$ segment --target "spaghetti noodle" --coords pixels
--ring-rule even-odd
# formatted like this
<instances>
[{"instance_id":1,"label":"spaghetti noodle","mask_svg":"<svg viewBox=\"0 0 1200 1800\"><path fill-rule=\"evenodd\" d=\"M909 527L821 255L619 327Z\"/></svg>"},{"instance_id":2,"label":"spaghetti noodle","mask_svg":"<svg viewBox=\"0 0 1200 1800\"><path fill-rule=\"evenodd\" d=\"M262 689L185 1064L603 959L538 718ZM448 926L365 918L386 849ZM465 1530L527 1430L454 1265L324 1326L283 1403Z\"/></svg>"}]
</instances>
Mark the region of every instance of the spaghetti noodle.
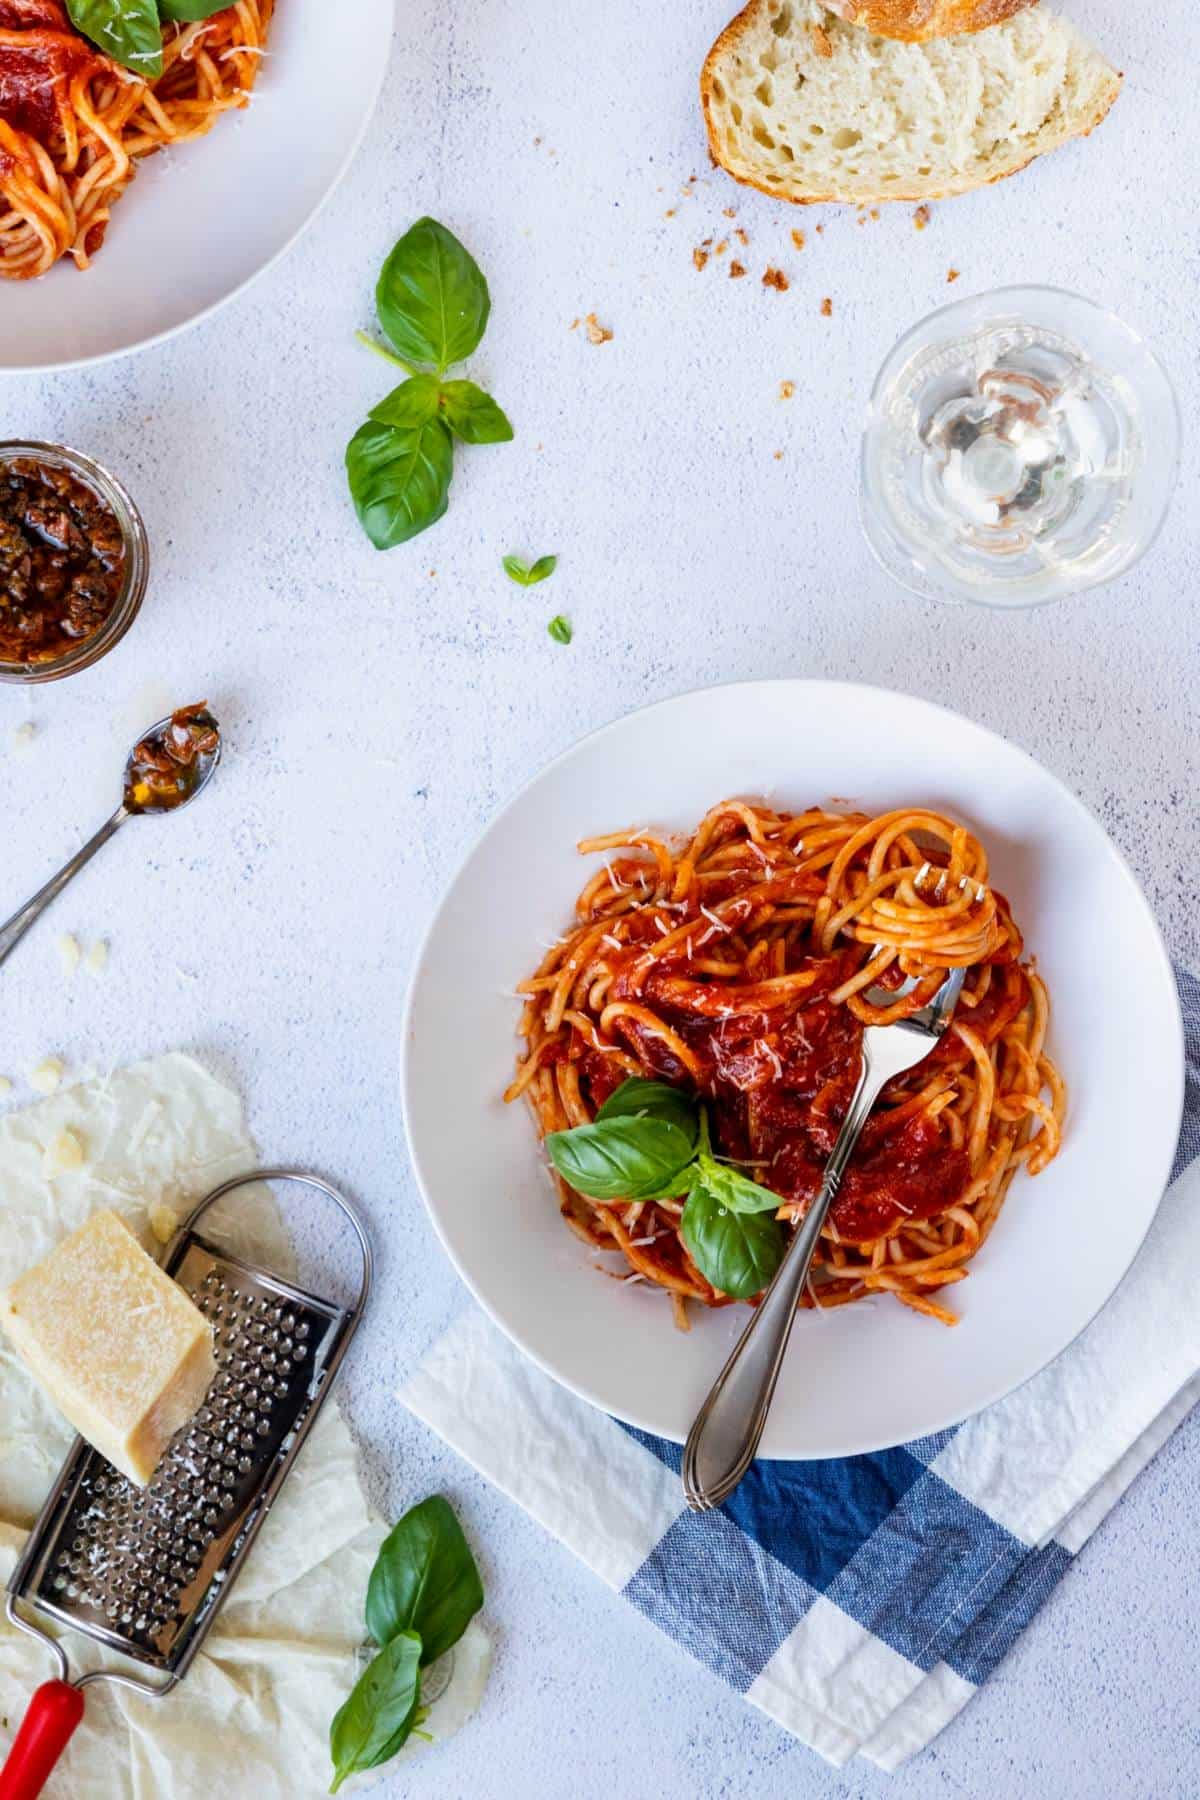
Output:
<instances>
[{"instance_id":1,"label":"spaghetti noodle","mask_svg":"<svg viewBox=\"0 0 1200 1800\"><path fill-rule=\"evenodd\" d=\"M133 179L138 161L156 151L206 133L223 112L246 105L264 53L274 0L241 0L199 23L166 25L163 34L163 73L149 82L104 54L73 28L60 0L0 0L0 278L37 278L68 254L82 270L102 246L112 207Z\"/></svg>"},{"instance_id":2,"label":"spaghetti noodle","mask_svg":"<svg viewBox=\"0 0 1200 1800\"><path fill-rule=\"evenodd\" d=\"M889 1023L926 1005L952 967L968 971L952 1025L925 1061L888 1085L867 1124L824 1228L803 1304L827 1309L883 1292L950 1325L958 1321L939 1296L958 1281L996 1223L1015 1171L1040 1172L1059 1151L1065 1088L1044 1048L1049 1004L1005 899L990 887L984 847L959 824L918 806L872 818L814 809L794 815L730 799L713 808L681 848L643 829L586 840L578 848L605 860L579 896L576 922L518 990L526 1049L505 1099L530 1098L540 1136L588 1123L625 1078L640 1075L686 1087L708 1108L715 1149L781 1197L777 1218L794 1225L815 1196L859 1072L862 1026ZM667 1291L684 1329L688 1300L715 1307L730 1303L695 1266L679 1231L684 1199L594 1202L556 1176L564 1219L590 1246L622 1254L627 1271ZM872 1005L865 991L897 988L907 976L918 984L905 998Z\"/></svg>"}]
</instances>

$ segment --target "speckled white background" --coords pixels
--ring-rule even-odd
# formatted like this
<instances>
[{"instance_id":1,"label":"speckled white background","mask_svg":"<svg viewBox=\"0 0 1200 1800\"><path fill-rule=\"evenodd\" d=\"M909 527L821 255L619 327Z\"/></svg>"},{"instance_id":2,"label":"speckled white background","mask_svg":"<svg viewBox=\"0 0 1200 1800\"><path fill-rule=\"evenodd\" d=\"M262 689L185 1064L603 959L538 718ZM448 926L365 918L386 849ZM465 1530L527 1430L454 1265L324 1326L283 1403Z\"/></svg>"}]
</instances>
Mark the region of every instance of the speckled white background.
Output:
<instances>
[{"instance_id":1,"label":"speckled white background","mask_svg":"<svg viewBox=\"0 0 1200 1800\"><path fill-rule=\"evenodd\" d=\"M939 207L922 235L904 206L863 225L833 210L795 215L707 173L694 81L727 0L564 8L557 0L403 0L394 61L375 126L344 188L296 253L224 313L166 348L92 372L0 381L0 432L72 440L117 468L142 502L155 550L153 585L138 627L103 665L64 686L0 690L0 914L21 901L111 808L125 745L168 705L208 695L228 731L221 783L187 819L130 826L2 972L0 1068L16 1077L51 1049L75 1068L188 1046L239 1083L265 1155L322 1166L362 1197L382 1251L379 1293L344 1388L379 1502L392 1512L436 1486L459 1503L485 1568L497 1664L481 1715L390 1793L559 1797L882 1795L890 1783L870 1771L832 1772L690 1662L398 1410L392 1386L467 1299L435 1245L408 1172L394 1085L399 1016L415 944L436 895L497 803L584 730L645 701L716 679L787 674L859 677L939 699L1010 735L1066 780L1099 812L1143 880L1177 954L1200 967L1196 904L1200 559L1192 503L1200 466L1189 442L1180 500L1153 555L1117 586L1069 605L1015 617L920 606L875 570L855 524L857 428L873 371L900 330L949 296L1024 279L1069 285L1117 309L1163 350L1191 422L1200 401L1196 355L1199 19L1190 1L1070 0L1129 78L1115 113L1098 134L996 189ZM896 1800L938 1795L1181 1798L1200 1791L1195 1685L1200 1422L1179 1432L963 1719L889 1787ZM493 323L470 373L491 386L517 425L514 445L460 453L449 517L415 544L381 557L358 534L339 472L344 442L388 384L387 369L355 346L379 261L403 227L430 210L471 244L493 287ZM745 282L692 268L691 251L733 205L751 238ZM62 984L54 944L59 930L112 940L108 978ZM499 572L505 551L560 553L553 583L524 593ZM567 326L593 309L616 335L599 349ZM576 624L569 650L547 639L545 619L563 609ZM27 718L38 727L33 750L14 756L10 732ZM782 296L758 284L768 261L792 280Z\"/></svg>"}]
</instances>

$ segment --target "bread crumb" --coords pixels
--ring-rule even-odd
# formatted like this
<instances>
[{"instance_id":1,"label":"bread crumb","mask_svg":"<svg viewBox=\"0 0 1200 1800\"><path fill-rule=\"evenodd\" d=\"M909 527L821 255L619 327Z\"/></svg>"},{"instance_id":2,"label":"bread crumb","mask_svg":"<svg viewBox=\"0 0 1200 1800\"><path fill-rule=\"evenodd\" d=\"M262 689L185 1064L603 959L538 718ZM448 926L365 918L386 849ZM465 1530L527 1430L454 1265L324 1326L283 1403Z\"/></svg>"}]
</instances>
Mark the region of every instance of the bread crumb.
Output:
<instances>
[{"instance_id":1,"label":"bread crumb","mask_svg":"<svg viewBox=\"0 0 1200 1800\"><path fill-rule=\"evenodd\" d=\"M736 208L732 207L727 207L723 209L723 216L731 219L737 217Z\"/></svg>"},{"instance_id":2,"label":"bread crumb","mask_svg":"<svg viewBox=\"0 0 1200 1800\"><path fill-rule=\"evenodd\" d=\"M801 230L793 228L791 231L791 239L794 246L797 250L803 250L806 242L805 233Z\"/></svg>"},{"instance_id":3,"label":"bread crumb","mask_svg":"<svg viewBox=\"0 0 1200 1800\"><path fill-rule=\"evenodd\" d=\"M569 327L569 330L573 331L577 329L581 322L581 320L578 316L573 319Z\"/></svg>"},{"instance_id":4,"label":"bread crumb","mask_svg":"<svg viewBox=\"0 0 1200 1800\"><path fill-rule=\"evenodd\" d=\"M827 59L832 58L832 45L828 35L822 26L818 23L812 23L809 28L814 50L818 56Z\"/></svg>"},{"instance_id":5,"label":"bread crumb","mask_svg":"<svg viewBox=\"0 0 1200 1800\"><path fill-rule=\"evenodd\" d=\"M677 208L666 209L663 216L668 219L675 217Z\"/></svg>"},{"instance_id":6,"label":"bread crumb","mask_svg":"<svg viewBox=\"0 0 1200 1800\"><path fill-rule=\"evenodd\" d=\"M781 448L773 453L773 460L779 461L783 459L784 452Z\"/></svg>"},{"instance_id":7,"label":"bread crumb","mask_svg":"<svg viewBox=\"0 0 1200 1800\"><path fill-rule=\"evenodd\" d=\"M915 228L919 231L924 230L930 222L931 214L929 206L921 203L915 210L913 216Z\"/></svg>"},{"instance_id":8,"label":"bread crumb","mask_svg":"<svg viewBox=\"0 0 1200 1800\"><path fill-rule=\"evenodd\" d=\"M827 318L832 317L833 311L833 305L831 297L827 296L822 299L820 310L822 316Z\"/></svg>"},{"instance_id":9,"label":"bread crumb","mask_svg":"<svg viewBox=\"0 0 1200 1800\"><path fill-rule=\"evenodd\" d=\"M780 269L768 265L762 276L762 285L780 292L788 292L789 284L788 279Z\"/></svg>"},{"instance_id":10,"label":"bread crumb","mask_svg":"<svg viewBox=\"0 0 1200 1800\"><path fill-rule=\"evenodd\" d=\"M960 278L960 271L954 267L950 267L947 273L947 282L952 283L956 281Z\"/></svg>"},{"instance_id":11,"label":"bread crumb","mask_svg":"<svg viewBox=\"0 0 1200 1800\"><path fill-rule=\"evenodd\" d=\"M107 970L109 958L109 946L105 940L98 940L92 944L85 961L84 967L88 974L98 977L104 974Z\"/></svg>"},{"instance_id":12,"label":"bread crumb","mask_svg":"<svg viewBox=\"0 0 1200 1800\"><path fill-rule=\"evenodd\" d=\"M163 1245L169 1242L178 1228L179 1216L174 1209L160 1202L151 1207L148 1215L150 1228L156 1240Z\"/></svg>"},{"instance_id":13,"label":"bread crumb","mask_svg":"<svg viewBox=\"0 0 1200 1800\"><path fill-rule=\"evenodd\" d=\"M589 342L594 345L601 345L613 339L613 331L601 325L598 321L595 312L587 314L585 322L586 334Z\"/></svg>"},{"instance_id":14,"label":"bread crumb","mask_svg":"<svg viewBox=\"0 0 1200 1800\"><path fill-rule=\"evenodd\" d=\"M823 234L825 230L825 226L822 222L815 227L817 234Z\"/></svg>"},{"instance_id":15,"label":"bread crumb","mask_svg":"<svg viewBox=\"0 0 1200 1800\"><path fill-rule=\"evenodd\" d=\"M793 381L789 380L782 380L779 386L779 396L780 400L787 400L793 397L795 390L795 385Z\"/></svg>"},{"instance_id":16,"label":"bread crumb","mask_svg":"<svg viewBox=\"0 0 1200 1800\"><path fill-rule=\"evenodd\" d=\"M58 1058L47 1057L29 1073L29 1082L36 1092L47 1095L53 1093L60 1084L63 1072L63 1064Z\"/></svg>"},{"instance_id":17,"label":"bread crumb","mask_svg":"<svg viewBox=\"0 0 1200 1800\"><path fill-rule=\"evenodd\" d=\"M881 218L880 208L876 207L872 207L870 210L870 216L872 220L877 221Z\"/></svg>"},{"instance_id":18,"label":"bread crumb","mask_svg":"<svg viewBox=\"0 0 1200 1800\"><path fill-rule=\"evenodd\" d=\"M729 276L734 279L743 277L746 273L746 268L736 259L731 261L729 268Z\"/></svg>"},{"instance_id":19,"label":"bread crumb","mask_svg":"<svg viewBox=\"0 0 1200 1800\"><path fill-rule=\"evenodd\" d=\"M69 979L75 972L81 960L81 950L78 940L71 934L61 934L58 940L57 946L61 970L64 979Z\"/></svg>"},{"instance_id":20,"label":"bread crumb","mask_svg":"<svg viewBox=\"0 0 1200 1800\"><path fill-rule=\"evenodd\" d=\"M739 227L734 234L740 244L744 247L748 247L750 240L748 235L744 229Z\"/></svg>"},{"instance_id":21,"label":"bread crumb","mask_svg":"<svg viewBox=\"0 0 1200 1800\"><path fill-rule=\"evenodd\" d=\"M698 271L702 271L706 266L709 259L709 252L701 246L693 247L692 256L693 264Z\"/></svg>"},{"instance_id":22,"label":"bread crumb","mask_svg":"<svg viewBox=\"0 0 1200 1800\"><path fill-rule=\"evenodd\" d=\"M716 244L714 252L715 256L721 256L727 253L728 249L728 239L722 239Z\"/></svg>"}]
</instances>

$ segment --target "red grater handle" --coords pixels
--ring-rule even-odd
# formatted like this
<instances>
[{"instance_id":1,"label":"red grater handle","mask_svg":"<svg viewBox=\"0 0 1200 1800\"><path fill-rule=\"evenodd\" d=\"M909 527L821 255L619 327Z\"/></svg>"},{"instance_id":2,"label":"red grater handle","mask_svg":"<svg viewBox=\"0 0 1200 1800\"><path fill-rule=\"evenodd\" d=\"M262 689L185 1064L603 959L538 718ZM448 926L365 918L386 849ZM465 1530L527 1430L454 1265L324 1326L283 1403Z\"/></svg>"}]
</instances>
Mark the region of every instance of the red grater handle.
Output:
<instances>
[{"instance_id":1,"label":"red grater handle","mask_svg":"<svg viewBox=\"0 0 1200 1800\"><path fill-rule=\"evenodd\" d=\"M61 1680L50 1680L36 1690L0 1775L0 1800L36 1800L84 1715L84 1697L79 1689Z\"/></svg>"}]
</instances>

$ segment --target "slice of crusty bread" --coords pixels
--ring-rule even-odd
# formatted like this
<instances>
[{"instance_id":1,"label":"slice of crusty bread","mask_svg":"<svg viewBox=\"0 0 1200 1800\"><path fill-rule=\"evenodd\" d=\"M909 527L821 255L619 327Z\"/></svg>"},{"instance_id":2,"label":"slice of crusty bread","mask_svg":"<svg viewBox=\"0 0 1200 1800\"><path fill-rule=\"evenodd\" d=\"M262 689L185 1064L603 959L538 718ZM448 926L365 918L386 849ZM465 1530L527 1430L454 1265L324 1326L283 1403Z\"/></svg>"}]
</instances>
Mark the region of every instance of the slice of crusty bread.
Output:
<instances>
[{"instance_id":1,"label":"slice of crusty bread","mask_svg":"<svg viewBox=\"0 0 1200 1800\"><path fill-rule=\"evenodd\" d=\"M923 41L933 38L977 31L1002 22L1034 4L1037 0L827 0L828 8L847 22L879 35L911 41Z\"/></svg>"},{"instance_id":2,"label":"slice of crusty bread","mask_svg":"<svg viewBox=\"0 0 1200 1800\"><path fill-rule=\"evenodd\" d=\"M701 92L711 154L734 178L788 201L865 203L946 198L1013 174L1039 155L1091 130L1102 120L1118 94L1122 79L1070 23L1042 6L1029 7L1002 23L969 35L912 43L876 36L844 21L816 0L752 0L715 43L701 72Z\"/></svg>"}]
</instances>

